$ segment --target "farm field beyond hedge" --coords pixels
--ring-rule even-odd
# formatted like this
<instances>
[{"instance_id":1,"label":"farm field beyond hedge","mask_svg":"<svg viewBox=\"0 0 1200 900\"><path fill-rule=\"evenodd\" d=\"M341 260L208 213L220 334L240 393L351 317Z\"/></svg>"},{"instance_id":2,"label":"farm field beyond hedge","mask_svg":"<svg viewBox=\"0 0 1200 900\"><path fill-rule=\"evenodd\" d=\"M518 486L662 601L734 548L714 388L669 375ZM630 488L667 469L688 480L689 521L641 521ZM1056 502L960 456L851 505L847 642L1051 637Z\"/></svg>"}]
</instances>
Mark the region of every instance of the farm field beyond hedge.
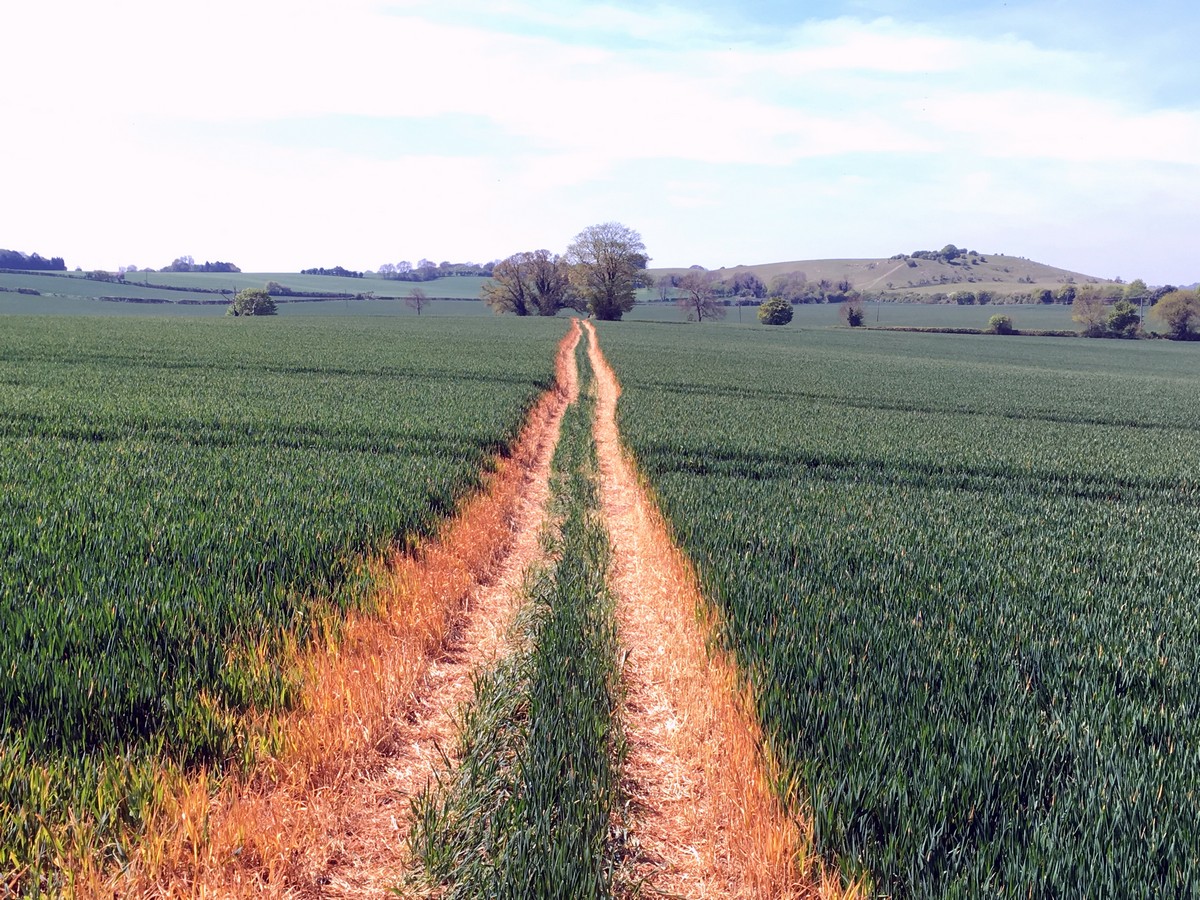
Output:
<instances>
[{"instance_id":1,"label":"farm field beyond hedge","mask_svg":"<svg viewBox=\"0 0 1200 900\"><path fill-rule=\"evenodd\" d=\"M150 801L156 763L222 765L248 751L238 714L289 705L296 687L278 660L338 612L368 602L370 584L363 561L431 530L516 435L529 406L550 383L562 323L453 319L207 321L6 317L0 323L0 560L0 849L0 870L47 872L62 862L69 819L100 836L117 860L125 850L115 843Z\"/></svg>"},{"instance_id":2,"label":"farm field beyond hedge","mask_svg":"<svg viewBox=\"0 0 1200 900\"><path fill-rule=\"evenodd\" d=\"M771 745L811 806L819 846L897 896L1182 896L1200 893L1200 385L1195 346L825 331L818 334L627 324L601 328L601 339L622 383L621 422L624 434L724 620L724 635L752 682Z\"/></svg>"}]
</instances>

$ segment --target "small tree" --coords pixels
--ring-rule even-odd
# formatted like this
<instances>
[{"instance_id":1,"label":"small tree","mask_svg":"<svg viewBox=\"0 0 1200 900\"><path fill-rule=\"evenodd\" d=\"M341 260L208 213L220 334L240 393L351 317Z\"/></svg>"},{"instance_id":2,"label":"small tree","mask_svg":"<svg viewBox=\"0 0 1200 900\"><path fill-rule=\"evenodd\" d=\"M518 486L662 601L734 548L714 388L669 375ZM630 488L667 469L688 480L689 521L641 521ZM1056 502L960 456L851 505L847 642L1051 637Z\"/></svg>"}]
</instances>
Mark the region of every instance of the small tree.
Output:
<instances>
[{"instance_id":1,"label":"small tree","mask_svg":"<svg viewBox=\"0 0 1200 900\"><path fill-rule=\"evenodd\" d=\"M1151 310L1151 314L1168 327L1170 338L1176 340L1191 340L1200 339L1200 292L1176 290L1161 297Z\"/></svg>"},{"instance_id":2,"label":"small tree","mask_svg":"<svg viewBox=\"0 0 1200 900\"><path fill-rule=\"evenodd\" d=\"M865 310L860 300L849 300L842 304L840 313L841 317L849 327L858 327L862 325L865 320Z\"/></svg>"},{"instance_id":3,"label":"small tree","mask_svg":"<svg viewBox=\"0 0 1200 900\"><path fill-rule=\"evenodd\" d=\"M706 318L712 319L725 317L726 308L716 300L714 287L716 278L713 273L705 271L689 271L680 281L678 286L680 293L676 301L679 308L685 312L689 321L702 321Z\"/></svg>"},{"instance_id":4,"label":"small tree","mask_svg":"<svg viewBox=\"0 0 1200 900\"><path fill-rule=\"evenodd\" d=\"M988 327L986 331L993 334L1008 335L1015 334L1016 330L1010 316L1001 314L997 314L992 316L989 320Z\"/></svg>"},{"instance_id":5,"label":"small tree","mask_svg":"<svg viewBox=\"0 0 1200 900\"><path fill-rule=\"evenodd\" d=\"M236 317L247 316L265 316L276 315L278 311L274 301L265 289L247 288L236 293L227 311L227 315Z\"/></svg>"},{"instance_id":6,"label":"small tree","mask_svg":"<svg viewBox=\"0 0 1200 900\"><path fill-rule=\"evenodd\" d=\"M761 324L779 326L787 324L792 321L794 311L791 303L785 299L777 296L769 298L758 307L758 317Z\"/></svg>"},{"instance_id":7,"label":"small tree","mask_svg":"<svg viewBox=\"0 0 1200 900\"><path fill-rule=\"evenodd\" d=\"M429 303L429 299L425 291L421 287L413 288L409 295L405 298L405 302L408 307L416 311L419 317L423 308L427 307Z\"/></svg>"},{"instance_id":8,"label":"small tree","mask_svg":"<svg viewBox=\"0 0 1200 900\"><path fill-rule=\"evenodd\" d=\"M1150 294L1149 288L1141 278L1136 278L1125 287L1123 294L1124 299L1134 304L1138 304L1147 298Z\"/></svg>"},{"instance_id":9,"label":"small tree","mask_svg":"<svg viewBox=\"0 0 1200 900\"><path fill-rule=\"evenodd\" d=\"M675 290L678 280L678 276L664 274L656 280L656 287L660 301L665 302L669 300L675 299Z\"/></svg>"},{"instance_id":10,"label":"small tree","mask_svg":"<svg viewBox=\"0 0 1200 900\"><path fill-rule=\"evenodd\" d=\"M1072 319L1081 325L1083 335L1089 337L1103 337L1107 330L1108 314L1107 306L1102 296L1096 291L1092 285L1085 285L1077 291L1072 304Z\"/></svg>"},{"instance_id":11,"label":"small tree","mask_svg":"<svg viewBox=\"0 0 1200 900\"><path fill-rule=\"evenodd\" d=\"M1112 308L1107 320L1107 329L1110 336L1120 338L1136 338L1140 329L1141 320L1136 306L1130 300L1119 300Z\"/></svg>"}]
</instances>

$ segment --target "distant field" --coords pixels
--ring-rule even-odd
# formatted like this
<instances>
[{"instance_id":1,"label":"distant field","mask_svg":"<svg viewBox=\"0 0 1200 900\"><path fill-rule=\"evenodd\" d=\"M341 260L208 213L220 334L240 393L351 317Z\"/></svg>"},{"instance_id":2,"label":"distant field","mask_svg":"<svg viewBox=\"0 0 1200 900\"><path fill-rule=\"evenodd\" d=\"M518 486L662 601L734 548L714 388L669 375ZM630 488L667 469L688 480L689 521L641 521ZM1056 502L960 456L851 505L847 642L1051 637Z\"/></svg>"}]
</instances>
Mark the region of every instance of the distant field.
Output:
<instances>
[{"instance_id":1,"label":"distant field","mask_svg":"<svg viewBox=\"0 0 1200 900\"><path fill-rule=\"evenodd\" d=\"M563 322L421 318L266 321L13 317L0 324L0 537L0 708L0 869L51 870L69 838L68 815L111 842L142 815L156 764L224 766L246 748L239 713L289 705L295 685L279 663L290 640L304 641L321 618L365 602L363 559L430 530L476 484L489 459L515 437L527 408L552 379L554 346L563 333Z\"/></svg>"},{"instance_id":2,"label":"distant field","mask_svg":"<svg viewBox=\"0 0 1200 900\"><path fill-rule=\"evenodd\" d=\"M0 315L77 315L111 317L215 318L225 316L226 304L186 305L107 302L88 298L32 297L0 292ZM403 300L347 300L306 302L298 301L278 303L279 318L334 317L417 317L417 313L410 309ZM494 317L493 312L480 301L466 300L433 300L422 310L421 317L471 316Z\"/></svg>"},{"instance_id":3,"label":"distant field","mask_svg":"<svg viewBox=\"0 0 1200 900\"><path fill-rule=\"evenodd\" d=\"M432 297L462 299L433 299L421 315L430 316L494 315L479 299L480 286L486 279L475 277L449 277L421 284L368 278L359 279L277 273L133 273L128 284L97 282L69 272L67 277L28 273L0 275L0 299L0 314L21 314L183 317L212 317L224 315L229 296L192 290L167 290L153 285L210 290L231 290L262 286L274 280L298 291L340 292L398 298L419 287ZM1012 317L1018 329L1074 330L1068 305L1003 304L961 307L955 304L884 303L869 305L868 324L915 326L985 328L989 317L1000 312ZM277 296L280 317L334 316L405 317L416 315L402 299L315 300ZM659 302L654 291L641 290L637 307L625 317L631 321L686 321L673 301ZM837 305L807 304L796 307L792 329L831 327L839 325ZM724 324L756 324L756 306L728 307ZM99 298L150 299L158 302L115 302ZM40 290L41 297L14 293L17 288ZM150 287L136 282L143 277L150 282ZM1021 284L1026 291L1036 285Z\"/></svg>"},{"instance_id":4,"label":"distant field","mask_svg":"<svg viewBox=\"0 0 1200 900\"><path fill-rule=\"evenodd\" d=\"M0 287L12 291L22 288L38 290L46 300L81 300L100 297L151 298L170 303L144 304L148 307L161 307L187 300L221 303L222 295L212 291L236 291L247 287L262 288L271 280L298 292L342 293L380 297L406 297L419 286L430 298L478 299L481 285L486 279L475 277L449 277L421 283L385 280L376 278L347 278L279 273L131 273L124 283L96 281L74 272L50 274L40 273L0 273ZM36 309L16 304L40 299L24 295L0 292L0 310L32 311ZM204 289L200 290L168 290L163 288ZM60 306L55 312L70 311Z\"/></svg>"},{"instance_id":5,"label":"distant field","mask_svg":"<svg viewBox=\"0 0 1200 900\"><path fill-rule=\"evenodd\" d=\"M1200 347L1175 343L1003 338L904 333L603 324L602 341L622 383L621 428L724 621L724 636L753 687L770 745L799 785L822 851L873 874L882 893L898 897L1195 896L1200 865L1200 544L1200 366Z\"/></svg>"},{"instance_id":6,"label":"distant field","mask_svg":"<svg viewBox=\"0 0 1200 900\"><path fill-rule=\"evenodd\" d=\"M1010 316L1016 327L1038 330L1075 330L1079 326L1071 320L1071 307L1062 305L1007 305L961 306L950 304L872 302L866 304L868 326L941 327L986 328L991 315L1002 314ZM793 307L794 319L784 330L844 327L840 315L840 306L835 304L801 304ZM630 321L686 322L686 314L673 302L641 303L624 318ZM752 325L758 328L757 306L740 307L727 307L725 319L715 321L717 325Z\"/></svg>"},{"instance_id":7,"label":"distant field","mask_svg":"<svg viewBox=\"0 0 1200 900\"><path fill-rule=\"evenodd\" d=\"M237 290L247 287L263 287L267 281L275 281L295 291L335 292L352 294L372 292L379 296L407 296L414 288L421 287L430 297L462 298L479 298L480 286L486 279L472 276L457 276L442 278L427 282L413 282L390 280L374 277L355 278L287 273L132 273L126 278L133 282L144 281L181 287L230 288Z\"/></svg>"}]
</instances>

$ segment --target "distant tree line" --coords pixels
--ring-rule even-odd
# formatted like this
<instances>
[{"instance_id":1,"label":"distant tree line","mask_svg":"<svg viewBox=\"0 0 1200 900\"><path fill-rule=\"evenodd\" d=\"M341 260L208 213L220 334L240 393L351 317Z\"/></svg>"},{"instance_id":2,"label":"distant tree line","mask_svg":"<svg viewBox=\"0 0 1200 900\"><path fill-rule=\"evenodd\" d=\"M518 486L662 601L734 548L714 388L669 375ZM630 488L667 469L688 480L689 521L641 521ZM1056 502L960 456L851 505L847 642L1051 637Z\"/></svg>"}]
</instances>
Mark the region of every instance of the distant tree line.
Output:
<instances>
[{"instance_id":1,"label":"distant tree line","mask_svg":"<svg viewBox=\"0 0 1200 900\"><path fill-rule=\"evenodd\" d=\"M954 265L971 264L976 265L987 262L987 258L974 250L963 250L952 244L947 244L940 250L916 250L909 254L898 254L889 258L894 261L907 261L910 268L917 264L912 260L922 260L946 263Z\"/></svg>"},{"instance_id":2,"label":"distant tree line","mask_svg":"<svg viewBox=\"0 0 1200 900\"><path fill-rule=\"evenodd\" d=\"M192 272L215 273L240 273L241 269L233 263L218 261L213 262L207 261L198 265L190 255L185 255L176 258L172 263L158 271L163 272L180 272L185 273ZM126 272L137 271L135 266L124 267ZM153 271L146 268L147 272Z\"/></svg>"},{"instance_id":3,"label":"distant tree line","mask_svg":"<svg viewBox=\"0 0 1200 900\"><path fill-rule=\"evenodd\" d=\"M881 293L864 293L864 299L903 303L967 305L1072 305L1079 294L1096 297L1110 304L1123 300L1139 305L1153 305L1166 295L1176 290L1174 284L1150 288L1139 278L1126 285L1088 282L1080 285L1070 281L1056 288L1035 288L1031 290L1004 292L985 288L960 290L949 292L889 291Z\"/></svg>"},{"instance_id":4,"label":"distant tree line","mask_svg":"<svg viewBox=\"0 0 1200 900\"><path fill-rule=\"evenodd\" d=\"M458 276L491 277L498 260L482 264L471 262L457 262L443 261L437 264L428 259L422 259L415 265L406 260L395 263L385 263L380 265L376 273L379 277L390 280L417 282L430 281L438 278Z\"/></svg>"},{"instance_id":5,"label":"distant tree line","mask_svg":"<svg viewBox=\"0 0 1200 900\"><path fill-rule=\"evenodd\" d=\"M863 295L846 279L837 280L825 279L810 282L804 272L798 270L777 275L767 284L752 272L734 272L722 277L720 272L707 271L700 266L692 266L686 274L667 274L659 277L657 284L659 298L664 301L675 299L677 303L690 296L694 307L696 286L703 281L707 293L724 305L756 305L765 298L780 298L794 305L821 303L845 303L863 299Z\"/></svg>"},{"instance_id":6,"label":"distant tree line","mask_svg":"<svg viewBox=\"0 0 1200 900\"><path fill-rule=\"evenodd\" d=\"M331 268L318 267L301 270L300 274L305 275L339 276L339 277L360 278L364 277L364 272L349 270L339 265Z\"/></svg>"},{"instance_id":7,"label":"distant tree line","mask_svg":"<svg viewBox=\"0 0 1200 900\"><path fill-rule=\"evenodd\" d=\"M48 259L35 252L28 255L19 251L0 249L0 268L33 271L66 271L66 266L62 257L53 257Z\"/></svg>"}]
</instances>

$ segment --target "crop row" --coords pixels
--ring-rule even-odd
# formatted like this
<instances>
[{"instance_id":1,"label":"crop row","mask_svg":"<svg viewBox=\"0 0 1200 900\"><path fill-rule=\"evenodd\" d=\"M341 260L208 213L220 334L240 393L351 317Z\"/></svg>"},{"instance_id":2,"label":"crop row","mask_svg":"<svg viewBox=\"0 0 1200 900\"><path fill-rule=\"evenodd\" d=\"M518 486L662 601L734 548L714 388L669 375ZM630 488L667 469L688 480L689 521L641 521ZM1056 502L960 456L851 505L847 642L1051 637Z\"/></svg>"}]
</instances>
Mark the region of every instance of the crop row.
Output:
<instances>
[{"instance_id":1,"label":"crop row","mask_svg":"<svg viewBox=\"0 0 1200 900\"><path fill-rule=\"evenodd\" d=\"M1187 896L1200 887L1200 592L1197 379L1192 356L1149 346L1102 360L1103 351L1043 339L981 349L971 338L827 333L783 337L645 328L606 332L605 344L623 385L621 425L680 540L698 566L705 592L723 613L723 634L752 684L772 750L804 787L819 847L851 867L869 870L882 889L897 896Z\"/></svg>"}]
</instances>

